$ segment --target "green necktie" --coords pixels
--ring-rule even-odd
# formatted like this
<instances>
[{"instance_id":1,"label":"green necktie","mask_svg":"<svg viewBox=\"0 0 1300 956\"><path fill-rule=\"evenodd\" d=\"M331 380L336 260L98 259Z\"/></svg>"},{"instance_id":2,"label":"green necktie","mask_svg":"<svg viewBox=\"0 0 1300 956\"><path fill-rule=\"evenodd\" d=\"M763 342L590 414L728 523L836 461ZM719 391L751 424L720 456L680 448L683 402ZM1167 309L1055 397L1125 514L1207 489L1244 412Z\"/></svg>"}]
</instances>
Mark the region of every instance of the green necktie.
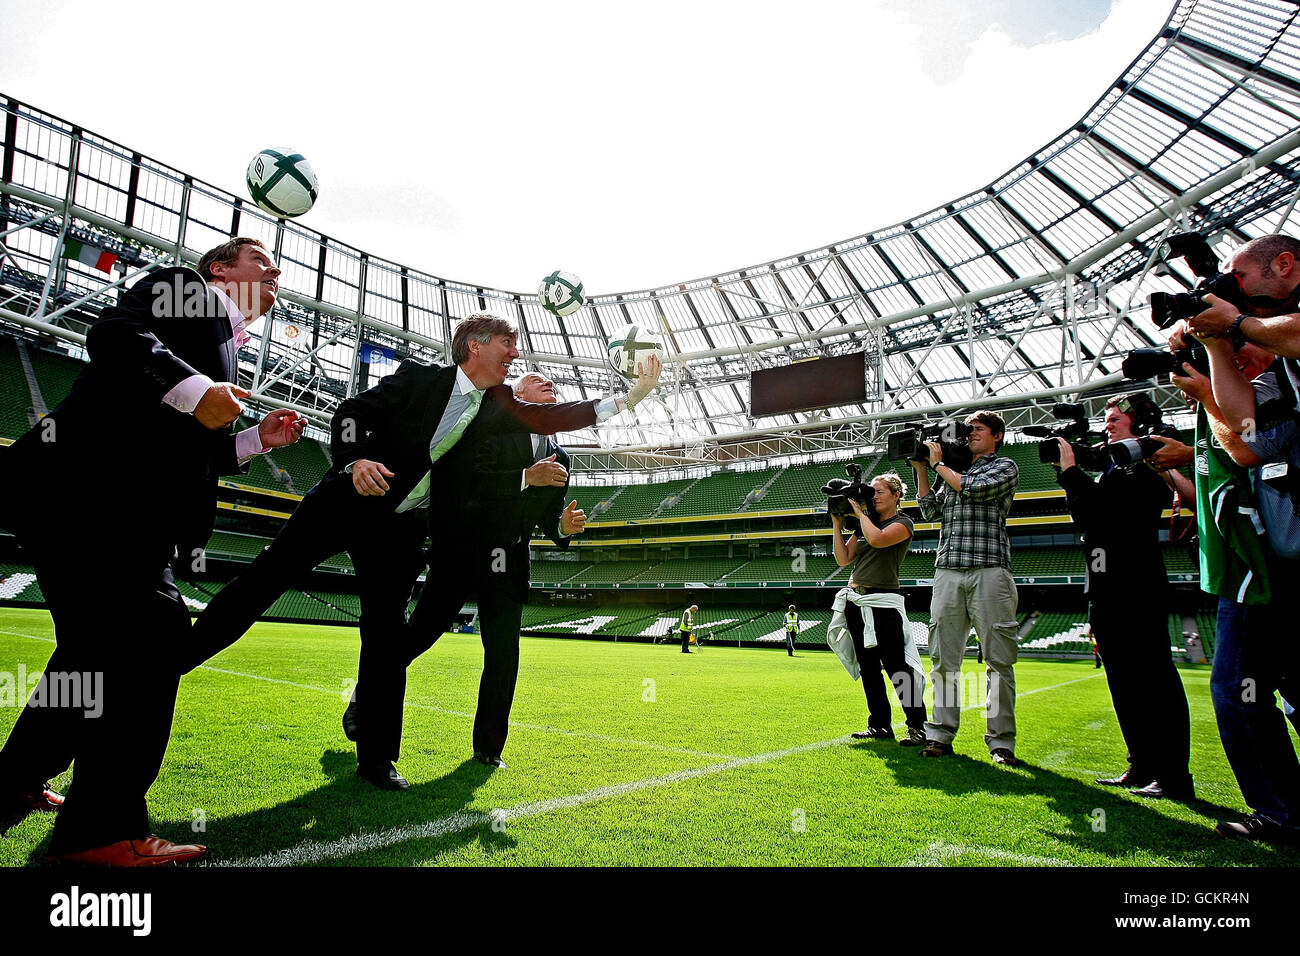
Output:
<instances>
[{"instance_id":1,"label":"green necktie","mask_svg":"<svg viewBox=\"0 0 1300 956\"><path fill-rule=\"evenodd\" d=\"M448 430L441 434L435 432L430 445L430 463L435 463L456 443L475 416L481 404L483 392L477 389L472 389L466 398L466 403L459 416ZM399 513L425 506L428 502L431 484L431 472L428 472L395 511ZM440 423L440 427L445 424L445 419Z\"/></svg>"}]
</instances>

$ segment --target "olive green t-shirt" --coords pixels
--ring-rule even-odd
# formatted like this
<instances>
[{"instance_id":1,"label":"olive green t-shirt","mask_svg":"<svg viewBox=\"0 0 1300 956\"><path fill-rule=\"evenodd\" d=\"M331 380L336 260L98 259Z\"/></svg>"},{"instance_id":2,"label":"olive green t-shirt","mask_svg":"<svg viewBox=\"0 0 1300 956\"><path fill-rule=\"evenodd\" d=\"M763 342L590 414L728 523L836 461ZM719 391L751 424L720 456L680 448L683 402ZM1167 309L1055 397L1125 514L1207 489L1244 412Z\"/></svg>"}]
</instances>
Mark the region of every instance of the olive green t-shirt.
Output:
<instances>
[{"instance_id":1,"label":"olive green t-shirt","mask_svg":"<svg viewBox=\"0 0 1300 956\"><path fill-rule=\"evenodd\" d=\"M899 522L905 523L910 535L898 544L883 548L872 547L865 539L860 537L856 544L855 564L850 579L850 585L895 590L899 588L899 569L910 546L913 521L901 513L877 525L882 531Z\"/></svg>"}]
</instances>

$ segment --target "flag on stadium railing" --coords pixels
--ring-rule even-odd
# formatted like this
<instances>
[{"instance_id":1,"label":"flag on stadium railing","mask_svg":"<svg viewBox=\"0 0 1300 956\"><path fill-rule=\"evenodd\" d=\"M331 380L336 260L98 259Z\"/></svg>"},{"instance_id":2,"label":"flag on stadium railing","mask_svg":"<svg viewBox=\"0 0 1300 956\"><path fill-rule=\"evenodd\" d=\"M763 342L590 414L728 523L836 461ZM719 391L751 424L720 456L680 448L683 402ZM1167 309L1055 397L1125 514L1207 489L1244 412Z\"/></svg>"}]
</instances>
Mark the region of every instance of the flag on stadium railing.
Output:
<instances>
[{"instance_id":1,"label":"flag on stadium railing","mask_svg":"<svg viewBox=\"0 0 1300 956\"><path fill-rule=\"evenodd\" d=\"M75 239L71 237L66 237L61 255L65 259L79 262L105 272L111 272L118 259L118 255L107 251L90 243Z\"/></svg>"}]
</instances>

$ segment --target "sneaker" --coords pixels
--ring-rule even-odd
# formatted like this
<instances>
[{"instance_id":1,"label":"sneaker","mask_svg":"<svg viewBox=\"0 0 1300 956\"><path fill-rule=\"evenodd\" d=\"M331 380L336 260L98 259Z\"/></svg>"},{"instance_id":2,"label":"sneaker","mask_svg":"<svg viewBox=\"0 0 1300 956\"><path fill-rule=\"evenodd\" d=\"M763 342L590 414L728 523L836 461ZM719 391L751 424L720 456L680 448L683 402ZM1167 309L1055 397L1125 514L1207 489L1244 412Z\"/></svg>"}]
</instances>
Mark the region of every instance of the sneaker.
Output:
<instances>
[{"instance_id":1,"label":"sneaker","mask_svg":"<svg viewBox=\"0 0 1300 956\"><path fill-rule=\"evenodd\" d=\"M1300 827L1282 825L1265 815L1257 812L1241 821L1223 822L1216 825L1215 832L1224 838L1247 840L1256 840L1264 842L1295 845L1300 843Z\"/></svg>"},{"instance_id":2,"label":"sneaker","mask_svg":"<svg viewBox=\"0 0 1300 956\"><path fill-rule=\"evenodd\" d=\"M866 731L858 732L853 732L850 736L854 739L894 739L894 735L891 727L879 727L869 726Z\"/></svg>"},{"instance_id":3,"label":"sneaker","mask_svg":"<svg viewBox=\"0 0 1300 956\"><path fill-rule=\"evenodd\" d=\"M1100 785L1127 788L1132 789L1145 787L1155 781L1155 777L1146 775L1130 766L1120 776L1105 778L1097 778L1095 782Z\"/></svg>"},{"instance_id":4,"label":"sneaker","mask_svg":"<svg viewBox=\"0 0 1300 956\"><path fill-rule=\"evenodd\" d=\"M925 733L923 729L909 727L905 736L899 740L900 746L911 747L924 747L927 741Z\"/></svg>"},{"instance_id":5,"label":"sneaker","mask_svg":"<svg viewBox=\"0 0 1300 956\"><path fill-rule=\"evenodd\" d=\"M952 755L953 751L951 744L932 739L927 741L926 745L920 752L921 757L940 757Z\"/></svg>"},{"instance_id":6,"label":"sneaker","mask_svg":"<svg viewBox=\"0 0 1300 956\"><path fill-rule=\"evenodd\" d=\"M995 748L990 751L993 763L1012 767L1019 766L1021 762L1010 749L1003 747Z\"/></svg>"}]
</instances>

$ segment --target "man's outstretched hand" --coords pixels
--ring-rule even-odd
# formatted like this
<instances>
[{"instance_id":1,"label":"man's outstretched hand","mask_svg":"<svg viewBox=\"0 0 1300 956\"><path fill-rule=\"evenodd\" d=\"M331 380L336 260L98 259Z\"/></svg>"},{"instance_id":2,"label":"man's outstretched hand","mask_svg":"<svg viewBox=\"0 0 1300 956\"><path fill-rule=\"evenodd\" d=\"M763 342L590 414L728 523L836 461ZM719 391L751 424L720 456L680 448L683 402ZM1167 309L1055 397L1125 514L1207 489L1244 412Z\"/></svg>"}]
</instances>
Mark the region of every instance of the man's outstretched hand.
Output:
<instances>
[{"instance_id":1,"label":"man's outstretched hand","mask_svg":"<svg viewBox=\"0 0 1300 956\"><path fill-rule=\"evenodd\" d=\"M643 362L637 362L638 379L630 391L627 400L628 408L633 407L646 397L654 388L657 384L662 370L662 364L656 354L652 354Z\"/></svg>"}]
</instances>

